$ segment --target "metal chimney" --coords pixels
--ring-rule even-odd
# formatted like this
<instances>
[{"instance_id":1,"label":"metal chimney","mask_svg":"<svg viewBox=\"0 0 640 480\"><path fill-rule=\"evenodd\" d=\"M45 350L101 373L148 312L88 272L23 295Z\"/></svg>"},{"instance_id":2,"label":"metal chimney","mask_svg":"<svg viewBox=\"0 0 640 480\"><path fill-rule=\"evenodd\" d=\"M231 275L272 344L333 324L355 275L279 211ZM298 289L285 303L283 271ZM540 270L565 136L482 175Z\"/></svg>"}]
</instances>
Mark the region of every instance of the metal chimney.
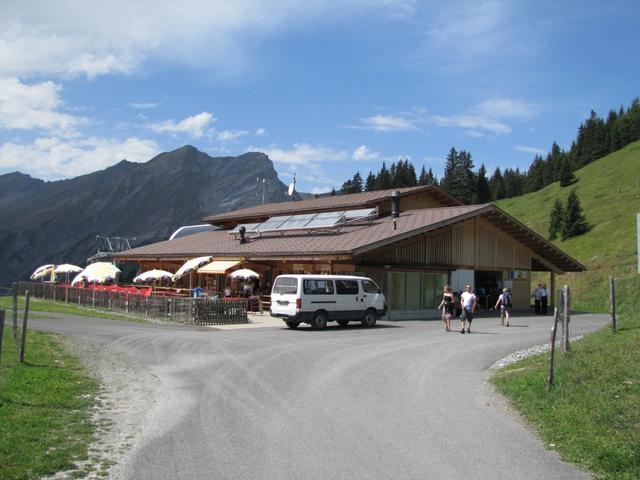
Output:
<instances>
[{"instance_id":1,"label":"metal chimney","mask_svg":"<svg viewBox=\"0 0 640 480\"><path fill-rule=\"evenodd\" d=\"M242 244L246 243L245 235L246 231L246 228L243 226L241 226L238 231L240 236L240 244Z\"/></svg>"},{"instance_id":2,"label":"metal chimney","mask_svg":"<svg viewBox=\"0 0 640 480\"><path fill-rule=\"evenodd\" d=\"M391 195L391 214L392 218L398 218L400 213L400 192L396 190Z\"/></svg>"}]
</instances>

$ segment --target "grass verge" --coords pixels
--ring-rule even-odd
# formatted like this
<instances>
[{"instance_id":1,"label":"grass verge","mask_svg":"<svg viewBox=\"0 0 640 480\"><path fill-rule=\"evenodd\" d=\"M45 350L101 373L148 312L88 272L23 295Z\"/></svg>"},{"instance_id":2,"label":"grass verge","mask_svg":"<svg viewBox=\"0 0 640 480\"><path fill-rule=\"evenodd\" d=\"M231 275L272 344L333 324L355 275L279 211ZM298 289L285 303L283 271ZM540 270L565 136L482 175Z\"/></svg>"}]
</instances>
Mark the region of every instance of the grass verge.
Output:
<instances>
[{"instance_id":1,"label":"grass verge","mask_svg":"<svg viewBox=\"0 0 640 480\"><path fill-rule=\"evenodd\" d=\"M111 319L116 320L139 321L145 321L140 318L104 311L82 307L71 304L48 300L42 300L30 298L30 312L47 312L69 314L89 317ZM10 318L13 306L13 298L9 296L0 297L0 308L5 308L7 311L7 318ZM20 316L24 310L24 297L18 297L18 312Z\"/></svg>"},{"instance_id":2,"label":"grass verge","mask_svg":"<svg viewBox=\"0 0 640 480\"><path fill-rule=\"evenodd\" d=\"M9 320L6 324L0 368L0 479L34 479L63 470L72 470L76 468L75 462L86 459L88 445L96 429L90 420L91 411L98 388L97 382L90 378L77 359L68 353L57 336L30 330L27 336L25 363L20 364L17 359L16 343L13 338Z\"/></svg>"},{"instance_id":3,"label":"grass verge","mask_svg":"<svg viewBox=\"0 0 640 480\"><path fill-rule=\"evenodd\" d=\"M573 344L570 353L558 355L555 371L555 387L549 392L545 390L547 364L545 355L528 358L499 371L491 378L498 390L510 398L511 402L536 429L547 446L558 451L564 459L590 471L600 479L640 479L640 358L640 321L637 313L640 302L632 295L620 295L619 300L618 331L614 335L608 327ZM635 278L626 280L618 292L638 292L640 281Z\"/></svg>"}]
</instances>

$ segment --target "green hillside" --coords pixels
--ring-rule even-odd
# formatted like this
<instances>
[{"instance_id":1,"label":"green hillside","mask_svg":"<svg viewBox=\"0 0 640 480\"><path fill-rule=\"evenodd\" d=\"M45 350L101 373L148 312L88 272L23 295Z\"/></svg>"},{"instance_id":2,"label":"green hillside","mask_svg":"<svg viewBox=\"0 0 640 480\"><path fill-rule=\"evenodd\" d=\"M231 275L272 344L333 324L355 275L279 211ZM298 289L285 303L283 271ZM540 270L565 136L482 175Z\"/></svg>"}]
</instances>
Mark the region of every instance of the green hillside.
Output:
<instances>
[{"instance_id":1,"label":"green hillside","mask_svg":"<svg viewBox=\"0 0 640 480\"><path fill-rule=\"evenodd\" d=\"M560 198L564 203L570 191L575 189L588 221L593 228L581 236L554 243L587 267L588 271L580 274L568 274L559 278L557 282L571 285L574 290L574 306L578 309L604 312L607 308L607 282L610 275L620 278L620 287L631 294L637 282L636 214L640 212L640 140L575 172L577 183L567 187L560 187L559 182L550 185L539 191L518 197L499 201L497 205L542 235L548 238L549 215L555 198Z\"/></svg>"}]
</instances>

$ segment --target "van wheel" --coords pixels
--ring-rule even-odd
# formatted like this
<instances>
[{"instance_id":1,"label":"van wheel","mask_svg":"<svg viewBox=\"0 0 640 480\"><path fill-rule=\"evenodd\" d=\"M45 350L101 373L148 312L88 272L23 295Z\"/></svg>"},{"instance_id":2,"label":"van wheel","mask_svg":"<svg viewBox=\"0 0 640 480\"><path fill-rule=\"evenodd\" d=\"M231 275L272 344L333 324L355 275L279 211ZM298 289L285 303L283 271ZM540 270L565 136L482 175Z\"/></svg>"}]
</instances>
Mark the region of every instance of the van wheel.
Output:
<instances>
[{"instance_id":1,"label":"van wheel","mask_svg":"<svg viewBox=\"0 0 640 480\"><path fill-rule=\"evenodd\" d=\"M341 326L347 326L349 322L349 320L337 320L337 323Z\"/></svg>"},{"instance_id":2,"label":"van wheel","mask_svg":"<svg viewBox=\"0 0 640 480\"><path fill-rule=\"evenodd\" d=\"M293 321L285 321L286 325L291 329L297 329L299 325L299 322Z\"/></svg>"},{"instance_id":3,"label":"van wheel","mask_svg":"<svg viewBox=\"0 0 640 480\"><path fill-rule=\"evenodd\" d=\"M310 324L313 330L321 330L325 328L327 323L327 316L326 312L322 311L317 311L312 318Z\"/></svg>"},{"instance_id":4,"label":"van wheel","mask_svg":"<svg viewBox=\"0 0 640 480\"><path fill-rule=\"evenodd\" d=\"M361 323L365 327L373 327L376 323L376 311L373 309L368 309L365 313L364 317Z\"/></svg>"}]
</instances>

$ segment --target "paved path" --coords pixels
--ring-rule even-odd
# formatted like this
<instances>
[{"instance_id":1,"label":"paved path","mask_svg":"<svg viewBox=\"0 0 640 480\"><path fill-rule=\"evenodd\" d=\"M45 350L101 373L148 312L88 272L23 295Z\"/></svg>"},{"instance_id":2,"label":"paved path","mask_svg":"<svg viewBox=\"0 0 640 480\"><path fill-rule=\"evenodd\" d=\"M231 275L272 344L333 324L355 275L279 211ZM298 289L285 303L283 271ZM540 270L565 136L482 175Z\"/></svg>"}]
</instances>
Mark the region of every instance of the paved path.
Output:
<instances>
[{"instance_id":1,"label":"paved path","mask_svg":"<svg viewBox=\"0 0 640 480\"><path fill-rule=\"evenodd\" d=\"M101 349L129 357L135 372L147 372L152 380L130 453L120 458L115 477L135 479L491 479L567 479L588 477L544 448L536 437L509 409L486 381L486 368L498 359L516 350L547 341L551 317L516 317L511 328L497 327L495 318L475 319L473 334L445 333L439 321L381 322L375 329L331 327L319 333L303 327L295 331L280 326L235 330L154 325L58 316L51 319L34 319L32 325L101 345ZM606 322L604 315L575 315L572 334L589 332Z\"/></svg>"}]
</instances>

